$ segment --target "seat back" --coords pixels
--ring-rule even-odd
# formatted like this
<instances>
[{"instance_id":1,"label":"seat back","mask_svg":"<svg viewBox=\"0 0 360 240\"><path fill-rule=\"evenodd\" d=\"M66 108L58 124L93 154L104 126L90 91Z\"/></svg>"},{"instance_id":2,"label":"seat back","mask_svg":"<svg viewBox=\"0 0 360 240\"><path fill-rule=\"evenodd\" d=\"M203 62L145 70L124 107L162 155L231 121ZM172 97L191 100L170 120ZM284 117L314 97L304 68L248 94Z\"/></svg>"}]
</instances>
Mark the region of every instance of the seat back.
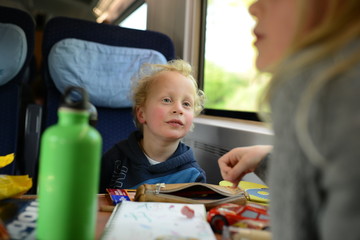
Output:
<instances>
[{"instance_id":1,"label":"seat back","mask_svg":"<svg viewBox=\"0 0 360 240\"><path fill-rule=\"evenodd\" d=\"M15 161L10 165L4 168L0 169L0 174L14 174L16 171L17 160L20 155L22 140L24 125L24 112L23 83L28 81L30 70L30 61L33 55L34 47L34 41L35 23L31 15L24 11L19 9L0 6L0 110L1 114L0 121L0 156L12 153L16 153Z\"/></svg>"},{"instance_id":2,"label":"seat back","mask_svg":"<svg viewBox=\"0 0 360 240\"><path fill-rule=\"evenodd\" d=\"M120 140L126 138L136 128L133 120L130 97L131 78L137 73L141 64L146 63L163 63L174 58L174 47L170 38L163 34L156 32L131 29L105 24L101 24L83 20L64 17L55 17L48 22L45 27L43 43L44 76L47 87L46 107L44 116L45 128L57 122L57 112L62 92L70 85L82 87L88 91L91 103L96 107L98 114L97 128L103 137L103 152L105 152Z\"/></svg>"}]
</instances>

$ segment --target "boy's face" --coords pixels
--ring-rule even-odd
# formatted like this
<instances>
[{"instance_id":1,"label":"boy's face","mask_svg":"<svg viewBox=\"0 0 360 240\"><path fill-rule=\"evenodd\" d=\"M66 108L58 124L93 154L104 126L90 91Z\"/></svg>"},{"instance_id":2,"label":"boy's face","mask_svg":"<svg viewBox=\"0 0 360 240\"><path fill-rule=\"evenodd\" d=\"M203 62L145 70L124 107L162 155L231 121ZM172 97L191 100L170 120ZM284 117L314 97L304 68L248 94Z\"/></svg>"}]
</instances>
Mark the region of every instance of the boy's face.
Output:
<instances>
[{"instance_id":1,"label":"boy's face","mask_svg":"<svg viewBox=\"0 0 360 240\"><path fill-rule=\"evenodd\" d=\"M152 135L154 137L159 137L165 140L176 140L184 137L191 128L194 116L195 87L192 81L179 73L171 71L165 71L159 73L149 89L145 105L137 109L137 117L140 123L143 124L144 136Z\"/></svg>"}]
</instances>

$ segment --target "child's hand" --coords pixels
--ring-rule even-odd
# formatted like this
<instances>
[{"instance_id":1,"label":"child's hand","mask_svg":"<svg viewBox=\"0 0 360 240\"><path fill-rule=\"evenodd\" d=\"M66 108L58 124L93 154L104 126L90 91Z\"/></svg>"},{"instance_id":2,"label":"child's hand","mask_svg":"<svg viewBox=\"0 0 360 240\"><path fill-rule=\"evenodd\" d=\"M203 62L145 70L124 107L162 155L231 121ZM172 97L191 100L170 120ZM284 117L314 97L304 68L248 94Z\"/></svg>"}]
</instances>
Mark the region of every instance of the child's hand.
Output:
<instances>
[{"instance_id":1,"label":"child's hand","mask_svg":"<svg viewBox=\"0 0 360 240\"><path fill-rule=\"evenodd\" d=\"M253 172L264 157L272 150L272 146L266 145L255 145L257 146L243 147L235 148L230 151L224 155L220 158L219 158L218 162L221 172L223 179L233 183L233 187L237 187L241 179L249 172Z\"/></svg>"}]
</instances>

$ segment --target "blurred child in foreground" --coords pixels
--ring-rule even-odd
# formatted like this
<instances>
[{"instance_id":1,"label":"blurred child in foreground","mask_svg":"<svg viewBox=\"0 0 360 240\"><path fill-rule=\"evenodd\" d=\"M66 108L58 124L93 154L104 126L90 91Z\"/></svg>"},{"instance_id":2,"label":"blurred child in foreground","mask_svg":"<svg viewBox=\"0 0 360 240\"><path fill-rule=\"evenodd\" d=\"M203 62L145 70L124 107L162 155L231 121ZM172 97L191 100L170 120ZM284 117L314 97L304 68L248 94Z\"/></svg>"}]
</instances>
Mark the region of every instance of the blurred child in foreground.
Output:
<instances>
[{"instance_id":1,"label":"blurred child in foreground","mask_svg":"<svg viewBox=\"0 0 360 240\"><path fill-rule=\"evenodd\" d=\"M275 240L320 239L360 239L360 229L358 225L360 221L359 189L360 177L359 171L360 165L360 109L358 105L360 101L360 0L258 0L248 9L258 22L253 31L256 38L255 45L258 50L257 63L258 70L272 72L272 78L265 96L265 103L269 103L271 110L271 120L274 132L274 146L253 146L236 148L219 159L222 177L236 185L246 172L266 170L271 197L271 229ZM271 152L271 157L265 157Z\"/></svg>"}]
</instances>

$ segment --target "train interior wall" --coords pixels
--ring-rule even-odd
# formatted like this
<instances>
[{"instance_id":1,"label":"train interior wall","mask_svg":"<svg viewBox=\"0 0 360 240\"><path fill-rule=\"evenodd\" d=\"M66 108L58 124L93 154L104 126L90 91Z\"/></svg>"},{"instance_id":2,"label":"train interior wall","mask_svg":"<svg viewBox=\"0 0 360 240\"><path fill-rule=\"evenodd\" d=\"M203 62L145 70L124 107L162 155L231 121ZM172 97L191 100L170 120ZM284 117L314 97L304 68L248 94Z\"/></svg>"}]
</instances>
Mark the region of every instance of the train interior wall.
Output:
<instances>
[{"instance_id":1,"label":"train interior wall","mask_svg":"<svg viewBox=\"0 0 360 240\"><path fill-rule=\"evenodd\" d=\"M244 146L272 144L272 139L273 133L268 127L261 123L248 121L226 119L218 117L204 116L199 116L194 121L195 125L194 130L184 137L183 142L193 148L195 156L200 166L205 170L208 183L217 184L222 180L217 160L224 154L233 148ZM250 173L245 176L243 180L264 184L264 182L253 173Z\"/></svg>"}]
</instances>

